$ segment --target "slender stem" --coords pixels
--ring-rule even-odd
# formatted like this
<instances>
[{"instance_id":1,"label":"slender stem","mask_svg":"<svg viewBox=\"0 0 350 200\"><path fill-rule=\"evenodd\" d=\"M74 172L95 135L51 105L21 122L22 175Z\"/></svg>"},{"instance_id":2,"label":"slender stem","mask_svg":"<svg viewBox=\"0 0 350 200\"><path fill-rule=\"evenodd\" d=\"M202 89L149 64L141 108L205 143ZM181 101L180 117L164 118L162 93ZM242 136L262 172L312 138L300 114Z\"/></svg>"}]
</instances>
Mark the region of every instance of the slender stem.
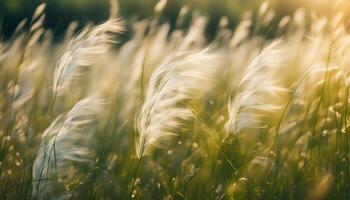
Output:
<instances>
[{"instance_id":1,"label":"slender stem","mask_svg":"<svg viewBox=\"0 0 350 200\"><path fill-rule=\"evenodd\" d=\"M136 169L135 169L132 181L132 184L131 189L128 195L129 198L132 199L132 194L135 186L136 180L136 178L138 174L141 161L142 157L142 156L141 154L140 158L137 159Z\"/></svg>"},{"instance_id":2,"label":"slender stem","mask_svg":"<svg viewBox=\"0 0 350 200\"><path fill-rule=\"evenodd\" d=\"M54 93L53 100L50 107L50 119L52 117L53 111L57 96L57 92L55 91Z\"/></svg>"}]
</instances>

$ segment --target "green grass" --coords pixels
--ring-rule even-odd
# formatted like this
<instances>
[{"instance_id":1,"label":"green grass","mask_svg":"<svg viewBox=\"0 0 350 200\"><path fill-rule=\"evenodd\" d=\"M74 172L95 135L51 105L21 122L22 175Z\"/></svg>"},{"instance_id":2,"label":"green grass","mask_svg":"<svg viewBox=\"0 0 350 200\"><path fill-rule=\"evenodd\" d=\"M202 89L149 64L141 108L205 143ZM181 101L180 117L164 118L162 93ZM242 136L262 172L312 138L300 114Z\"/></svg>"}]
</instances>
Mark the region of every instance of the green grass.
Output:
<instances>
[{"instance_id":1,"label":"green grass","mask_svg":"<svg viewBox=\"0 0 350 200\"><path fill-rule=\"evenodd\" d=\"M152 20L139 21L125 20L131 26L120 32L122 22L116 21L96 32L99 26L87 27L86 32L69 30L65 40L54 42L52 30L45 30L38 19L43 13L38 13L25 28L18 30L10 40L0 42L0 199L191 199L350 199L349 109L349 34L346 29L346 18L336 21L336 14L340 11L338 7L334 9L335 16L324 18L309 18L310 12L300 19L300 11L282 26L278 26L277 22L264 19L272 9L256 15L244 15L241 23L258 22L232 30L223 23L217 27L215 39L209 42L205 36L206 17L194 14L188 30L179 28L170 32L168 26L159 22L162 10L158 9ZM133 34L131 38L124 43L109 47L125 32ZM84 101L93 94L106 102L100 110L96 101ZM278 27L273 36L277 43L264 38L270 34L271 27ZM61 65L68 70L60 74L55 71ZM77 34L84 34L81 40L76 40ZM51 124L56 125L59 129L49 129ZM62 56L72 51L68 59ZM54 76L60 80L53 85ZM26 29L38 23L37 28ZM138 157L136 145L140 145ZM209 51L202 51L210 45ZM155 139L154 133L161 135Z\"/></svg>"}]
</instances>

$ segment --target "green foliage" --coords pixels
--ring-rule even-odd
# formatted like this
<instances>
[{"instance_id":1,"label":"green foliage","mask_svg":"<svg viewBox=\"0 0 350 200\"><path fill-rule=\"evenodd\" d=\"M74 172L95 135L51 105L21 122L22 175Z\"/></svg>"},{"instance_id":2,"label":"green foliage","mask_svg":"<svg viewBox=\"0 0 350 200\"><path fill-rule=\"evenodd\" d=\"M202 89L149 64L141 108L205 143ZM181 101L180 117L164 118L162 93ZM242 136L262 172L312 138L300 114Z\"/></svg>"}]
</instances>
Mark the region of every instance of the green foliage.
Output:
<instances>
[{"instance_id":1,"label":"green foliage","mask_svg":"<svg viewBox=\"0 0 350 200\"><path fill-rule=\"evenodd\" d=\"M278 21L274 16L274 10L264 2L257 13L244 12L236 29L229 28L229 18L222 17L216 26L212 44L205 35L209 16L187 10L177 15L175 28L170 30L170 24L162 21L163 8L160 3L148 20L125 19L124 24L131 24L123 33L123 21L113 19L114 13L110 13L112 19L95 26L88 26L77 32L77 25L73 23L68 27L62 40L53 43L53 32L43 27L44 5L38 7L33 17L22 24L9 39L0 42L0 199L228 199L350 199L349 93L350 61L349 34L341 14L341 5L333 9L334 15L326 17L312 15L302 8ZM123 34L132 34L126 42L114 45ZM272 40L265 39L273 26L276 31L271 36ZM189 21L188 29L181 23L185 17Z\"/></svg>"}]
</instances>

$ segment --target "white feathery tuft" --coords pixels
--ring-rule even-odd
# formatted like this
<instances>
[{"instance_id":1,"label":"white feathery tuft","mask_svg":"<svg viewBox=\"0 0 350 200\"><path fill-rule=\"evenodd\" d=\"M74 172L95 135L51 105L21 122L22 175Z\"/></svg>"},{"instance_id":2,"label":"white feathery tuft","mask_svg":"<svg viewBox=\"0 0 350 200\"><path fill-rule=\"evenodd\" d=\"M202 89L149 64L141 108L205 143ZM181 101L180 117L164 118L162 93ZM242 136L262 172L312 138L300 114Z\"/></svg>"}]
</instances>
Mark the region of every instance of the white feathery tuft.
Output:
<instances>
[{"instance_id":1,"label":"white feathery tuft","mask_svg":"<svg viewBox=\"0 0 350 200\"><path fill-rule=\"evenodd\" d=\"M47 4L43 3L39 5L36 9L33 15L31 22L32 25L31 26L30 31L33 32L41 27L42 27L43 24L45 19L45 13L44 13L46 5Z\"/></svg>"},{"instance_id":2,"label":"white feathery tuft","mask_svg":"<svg viewBox=\"0 0 350 200\"><path fill-rule=\"evenodd\" d=\"M283 65L284 57L284 50L279 47L280 41L275 41L264 49L252 62L248 67L242 78L238 84L236 91L231 93L228 105L228 112L229 118L225 125L226 133L236 133L247 127L252 128L256 128L261 123L260 116L262 116L255 112L269 113L279 108L279 106L273 103L276 101L271 101L271 97L276 97L285 90L277 81L274 77L276 76L276 70Z\"/></svg>"},{"instance_id":3,"label":"white feathery tuft","mask_svg":"<svg viewBox=\"0 0 350 200\"><path fill-rule=\"evenodd\" d=\"M136 142L136 153L139 158L148 153L151 146L162 147L176 132L181 126L183 122L193 117L191 109L185 105L188 101L193 100L199 97L208 89L213 81L211 80L217 69L219 56L210 52L208 48L199 52L183 52L167 58L155 71L150 78L147 91L144 102L135 122L135 127L137 130L138 136Z\"/></svg>"},{"instance_id":4,"label":"white feathery tuft","mask_svg":"<svg viewBox=\"0 0 350 200\"><path fill-rule=\"evenodd\" d=\"M89 27L85 29L78 35L70 41L67 48L65 52L60 59L54 73L53 88L54 93L57 93L71 83L74 78L80 75L78 67L84 67L92 65L96 58L105 53L106 53L115 41L113 39L114 33L119 33L123 31L122 23L120 19L110 19L105 22L101 24L94 27Z\"/></svg>"},{"instance_id":5,"label":"white feathery tuft","mask_svg":"<svg viewBox=\"0 0 350 200\"><path fill-rule=\"evenodd\" d=\"M33 165L33 197L40 199L46 199L46 197L69 198L73 189L82 182L88 172L94 163L95 157L95 148L96 143L93 137L93 134L98 120L102 114L107 104L106 100L95 96L91 96L80 101L65 115L58 116L49 127L45 131L42 136L41 144L36 158Z\"/></svg>"}]
</instances>

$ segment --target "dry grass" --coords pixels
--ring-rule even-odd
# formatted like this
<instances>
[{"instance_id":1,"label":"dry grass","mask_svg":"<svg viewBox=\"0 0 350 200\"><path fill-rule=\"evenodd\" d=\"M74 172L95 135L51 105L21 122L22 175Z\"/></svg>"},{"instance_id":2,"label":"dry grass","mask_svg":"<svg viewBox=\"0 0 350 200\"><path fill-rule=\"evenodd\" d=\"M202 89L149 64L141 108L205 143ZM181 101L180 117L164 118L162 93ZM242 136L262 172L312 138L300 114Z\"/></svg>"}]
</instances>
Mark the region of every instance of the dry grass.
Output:
<instances>
[{"instance_id":1,"label":"dry grass","mask_svg":"<svg viewBox=\"0 0 350 200\"><path fill-rule=\"evenodd\" d=\"M350 199L350 194L349 97L350 34L346 31L345 20L341 14L341 3L337 4L331 17L320 17L300 9L276 22L273 11L265 2L256 14L246 13L235 30L227 29L227 18L222 17L213 42L207 41L204 32L207 20L205 16L193 14L188 31L180 24L189 13L185 6L178 16L176 29L170 32L170 25L158 22L167 1L162 0L156 5L154 19L125 23L117 17L118 6L112 3L110 19L98 25L88 26L77 32L75 22L70 25L63 40L58 42L52 42L53 33L43 28L45 5L39 6L31 20L23 21L9 40L0 42L0 199ZM124 43L115 45L123 31L132 32L132 37ZM268 40L263 36L277 23L274 39ZM132 24L129 29L124 24Z\"/></svg>"}]
</instances>

